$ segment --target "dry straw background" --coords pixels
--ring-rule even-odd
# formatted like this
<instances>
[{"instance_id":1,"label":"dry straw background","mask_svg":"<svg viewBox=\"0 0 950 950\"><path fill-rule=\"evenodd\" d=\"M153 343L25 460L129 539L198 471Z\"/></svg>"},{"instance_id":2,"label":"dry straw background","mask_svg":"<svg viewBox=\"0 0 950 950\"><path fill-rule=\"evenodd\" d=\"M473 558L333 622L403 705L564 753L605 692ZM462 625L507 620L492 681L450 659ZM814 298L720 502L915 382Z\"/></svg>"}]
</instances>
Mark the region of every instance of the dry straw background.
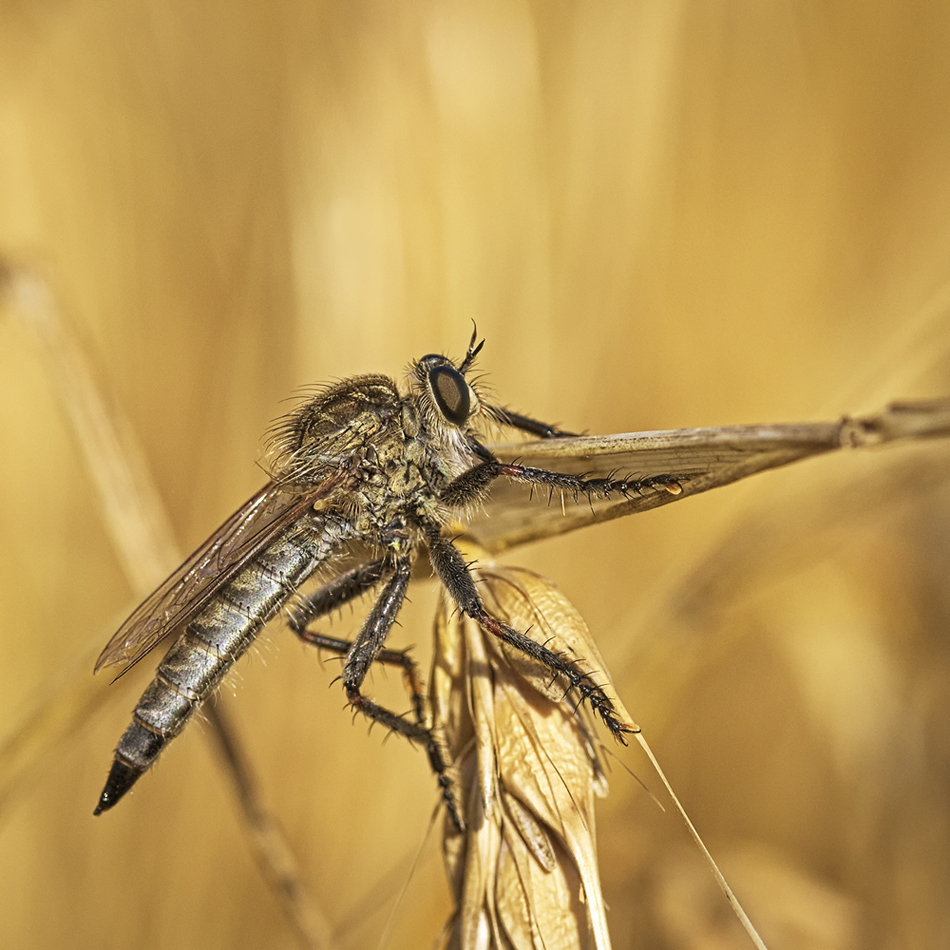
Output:
<instances>
[{"instance_id":1,"label":"dry straw background","mask_svg":"<svg viewBox=\"0 0 950 950\"><path fill-rule=\"evenodd\" d=\"M481 363L504 404L590 433L834 417L891 400L950 393L950 10L945 2L561 2L252 2L9 0L0 6L0 254L47 274L109 395L138 435L182 548L193 548L260 484L259 437L295 386L370 370L398 374L413 355L462 352L474 319L487 341ZM948 453L933 445L821 460L509 556L557 580L588 620L620 687L692 815L773 950L945 947L950 939L950 713ZM293 948L296 939L250 859L233 798L203 725L191 727L115 813L91 816L115 744L148 671L142 668L56 750L39 756L0 810L0 944L20 948ZM423 849L385 947L430 947L449 910L436 836L423 843L437 795L423 755L350 721L334 669L275 626L221 699L240 726L267 802L284 826L340 948L375 948L420 844ZM11 737L38 698L92 670L75 662L103 644L133 603L40 348L9 305L0 323L0 722ZM604 881L616 947L705 949L748 946L675 816L662 814L626 770L659 787L640 754L617 750L610 795L598 813ZM434 593L420 585L394 639L424 655L431 637ZM354 632L360 615L346 613L334 630ZM396 679L377 674L372 687L385 695Z\"/></svg>"}]
</instances>

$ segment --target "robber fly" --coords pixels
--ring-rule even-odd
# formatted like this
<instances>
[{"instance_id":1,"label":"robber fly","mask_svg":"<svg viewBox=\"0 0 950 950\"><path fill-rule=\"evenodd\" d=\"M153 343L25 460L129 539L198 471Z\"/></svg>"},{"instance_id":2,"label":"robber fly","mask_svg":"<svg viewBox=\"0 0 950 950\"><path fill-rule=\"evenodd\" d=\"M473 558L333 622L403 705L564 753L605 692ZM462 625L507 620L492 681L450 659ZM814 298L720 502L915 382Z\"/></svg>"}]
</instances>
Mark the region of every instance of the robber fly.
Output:
<instances>
[{"instance_id":1,"label":"robber fly","mask_svg":"<svg viewBox=\"0 0 950 950\"><path fill-rule=\"evenodd\" d=\"M409 655L383 646L407 593L414 557L425 547L433 569L459 609L488 632L542 664L593 709L621 742L626 731L603 689L569 657L555 652L487 613L465 560L443 529L480 503L499 477L591 499L656 491L680 492L677 476L659 475L644 479L593 478L500 462L479 440L479 427L494 423L550 440L569 433L483 401L477 381L466 378L481 347L474 333L465 357L458 365L443 355L427 355L410 365L405 393L386 375L361 375L323 388L275 424L267 456L271 480L232 516L127 619L105 648L95 667L131 668L168 636L175 638L120 741L95 815L113 807L179 733L272 616L284 607L289 627L303 641L346 657L341 678L349 704L371 719L425 748L453 823L463 824L453 796L445 745L428 723L420 680ZM414 707L412 717L395 714L362 693L363 683L373 662L402 667ZM312 621L371 591L378 591L375 603L353 642L324 636L309 629ZM363 559L304 597L297 590L316 572L325 575L354 555Z\"/></svg>"}]
</instances>

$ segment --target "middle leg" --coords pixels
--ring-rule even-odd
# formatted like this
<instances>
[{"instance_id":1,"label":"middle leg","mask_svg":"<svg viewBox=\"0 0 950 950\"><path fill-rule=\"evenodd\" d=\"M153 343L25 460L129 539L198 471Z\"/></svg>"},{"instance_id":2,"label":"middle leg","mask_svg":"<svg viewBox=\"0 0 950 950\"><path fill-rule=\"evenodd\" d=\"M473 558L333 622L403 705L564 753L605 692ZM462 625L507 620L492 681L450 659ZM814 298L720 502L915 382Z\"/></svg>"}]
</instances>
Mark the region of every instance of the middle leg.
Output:
<instances>
[{"instance_id":1,"label":"middle leg","mask_svg":"<svg viewBox=\"0 0 950 950\"><path fill-rule=\"evenodd\" d=\"M591 674L578 668L577 663L550 649L492 616L486 610L462 555L452 542L441 535L439 526L434 523L426 526L426 537L432 566L460 610L485 630L550 669L553 675L566 681L571 689L596 712L616 739L626 746L626 734L636 731L618 718L614 705Z\"/></svg>"},{"instance_id":2,"label":"middle leg","mask_svg":"<svg viewBox=\"0 0 950 950\"><path fill-rule=\"evenodd\" d=\"M354 708L372 720L424 747L427 753L431 768L435 772L449 816L458 830L464 830L464 824L455 794L454 783L449 775L450 758L446 747L431 728L425 725L420 688L420 705L417 709L417 721L413 722L377 703L362 693L362 685L372 664L381 656L385 640L405 599L411 572L411 559L407 557L395 561L391 574L358 635L350 647L346 657L342 678L348 701Z\"/></svg>"},{"instance_id":3,"label":"middle leg","mask_svg":"<svg viewBox=\"0 0 950 950\"><path fill-rule=\"evenodd\" d=\"M307 628L313 620L331 613L377 586L392 569L391 562L381 559L359 566L327 583L291 607L287 622L291 630L305 643L346 658L353 646L353 641L327 636ZM425 702L423 688L417 665L408 652L380 648L375 657L375 662L400 668L411 700L416 722L422 724L425 720Z\"/></svg>"}]
</instances>

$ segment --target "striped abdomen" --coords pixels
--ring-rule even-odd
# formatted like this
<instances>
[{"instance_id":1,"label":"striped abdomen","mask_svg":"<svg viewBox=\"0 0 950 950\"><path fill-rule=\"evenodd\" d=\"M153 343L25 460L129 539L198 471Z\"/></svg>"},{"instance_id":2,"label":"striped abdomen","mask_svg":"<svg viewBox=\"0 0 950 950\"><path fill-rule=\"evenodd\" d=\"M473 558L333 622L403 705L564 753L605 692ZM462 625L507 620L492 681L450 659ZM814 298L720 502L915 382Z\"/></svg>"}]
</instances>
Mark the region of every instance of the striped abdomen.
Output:
<instances>
[{"instance_id":1,"label":"striped abdomen","mask_svg":"<svg viewBox=\"0 0 950 950\"><path fill-rule=\"evenodd\" d=\"M168 742L178 734L240 656L244 654L263 627L313 571L331 554L339 538L314 525L314 532L306 538L294 527L247 563L211 599L187 625L181 637L172 645L135 709L132 722L118 743L113 764L95 814L111 808L152 764Z\"/></svg>"}]
</instances>

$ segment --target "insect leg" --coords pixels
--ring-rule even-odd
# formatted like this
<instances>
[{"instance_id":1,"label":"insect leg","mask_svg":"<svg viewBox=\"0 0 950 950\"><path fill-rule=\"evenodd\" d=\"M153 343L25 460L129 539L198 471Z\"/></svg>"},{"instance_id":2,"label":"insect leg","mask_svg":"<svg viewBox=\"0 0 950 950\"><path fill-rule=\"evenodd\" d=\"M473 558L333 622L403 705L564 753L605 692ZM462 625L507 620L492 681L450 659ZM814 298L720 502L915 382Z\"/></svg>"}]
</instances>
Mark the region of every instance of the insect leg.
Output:
<instances>
[{"instance_id":1,"label":"insect leg","mask_svg":"<svg viewBox=\"0 0 950 950\"><path fill-rule=\"evenodd\" d=\"M538 643L533 639L491 616L485 609L470 572L461 554L452 542L442 536L437 525L427 525L427 541L431 563L443 584L463 612L487 631L550 669L556 677L562 677L569 685L602 719L609 730L621 743L626 744L625 735L632 730L619 719L610 700L590 674L580 670L574 662Z\"/></svg>"},{"instance_id":2,"label":"insect leg","mask_svg":"<svg viewBox=\"0 0 950 950\"><path fill-rule=\"evenodd\" d=\"M421 722L412 722L380 705L362 694L361 688L371 665L379 656L384 642L405 599L411 571L410 558L402 558L396 562L392 575L388 580L347 655L342 678L348 701L355 708L373 720L425 747L432 768L435 773L450 817L460 831L464 826L454 792L454 785L448 774L449 762L448 752L433 732Z\"/></svg>"},{"instance_id":3,"label":"insect leg","mask_svg":"<svg viewBox=\"0 0 950 950\"><path fill-rule=\"evenodd\" d=\"M572 437L577 434L565 431L556 427L512 411L506 408L490 406L485 409L488 415L499 424L520 430L540 438L557 438Z\"/></svg>"},{"instance_id":4,"label":"insect leg","mask_svg":"<svg viewBox=\"0 0 950 950\"><path fill-rule=\"evenodd\" d=\"M391 561L383 558L357 567L328 582L306 597L294 603L290 610L289 625L294 632L299 634L312 620L331 613L350 601L362 595L377 585L387 573L387 564L391 568Z\"/></svg>"},{"instance_id":5,"label":"insect leg","mask_svg":"<svg viewBox=\"0 0 950 950\"><path fill-rule=\"evenodd\" d=\"M303 642L345 657L353 646L352 641L327 636L307 629L307 625L315 619L330 613L373 588L386 576L388 561L384 558L358 567L325 584L307 597L292 606L289 613L288 626ZM417 721L422 724L425 719L425 704L422 684L417 665L407 652L381 648L375 658L376 662L401 668Z\"/></svg>"},{"instance_id":6,"label":"insect leg","mask_svg":"<svg viewBox=\"0 0 950 950\"><path fill-rule=\"evenodd\" d=\"M682 493L680 479L672 475L664 474L638 479L593 478L582 475L573 475L518 465L498 463L500 469L499 474L514 480L568 491L575 495L581 494L609 496L614 491L625 497L641 494L645 490L664 490L674 495Z\"/></svg>"},{"instance_id":7,"label":"insect leg","mask_svg":"<svg viewBox=\"0 0 950 950\"><path fill-rule=\"evenodd\" d=\"M614 491L625 497L641 494L645 490L664 490L675 495L682 491L681 479L672 475L660 475L639 479L594 478L504 463L492 457L475 465L454 479L440 494L440 499L453 506L462 506L478 500L482 497L492 481L501 476L514 480L569 492L575 496L583 494L588 496L597 495L608 497Z\"/></svg>"}]
</instances>

